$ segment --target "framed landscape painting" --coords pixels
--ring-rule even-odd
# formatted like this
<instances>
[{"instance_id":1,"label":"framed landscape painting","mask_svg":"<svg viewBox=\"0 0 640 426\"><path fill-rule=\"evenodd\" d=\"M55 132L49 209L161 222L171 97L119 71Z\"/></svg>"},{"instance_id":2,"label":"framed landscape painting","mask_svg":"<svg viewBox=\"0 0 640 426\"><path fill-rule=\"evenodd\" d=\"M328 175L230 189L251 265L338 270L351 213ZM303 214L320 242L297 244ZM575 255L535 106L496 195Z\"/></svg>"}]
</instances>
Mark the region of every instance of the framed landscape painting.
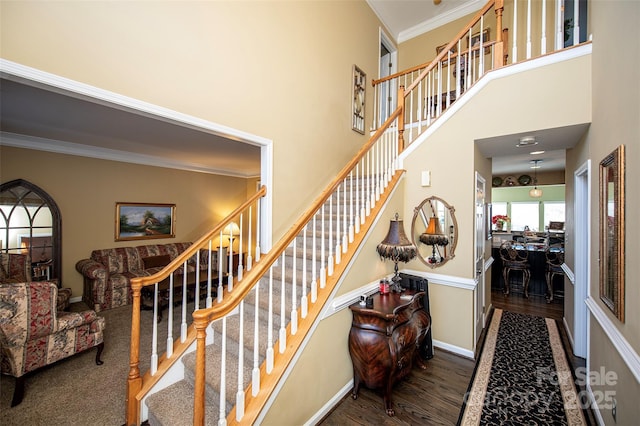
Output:
<instances>
[{"instance_id":1,"label":"framed landscape painting","mask_svg":"<svg viewBox=\"0 0 640 426\"><path fill-rule=\"evenodd\" d=\"M122 241L147 239L170 238L175 238L175 233L174 229L175 221L175 204L139 203L135 203L117 202L116 207L115 230L115 241Z\"/></svg>"}]
</instances>

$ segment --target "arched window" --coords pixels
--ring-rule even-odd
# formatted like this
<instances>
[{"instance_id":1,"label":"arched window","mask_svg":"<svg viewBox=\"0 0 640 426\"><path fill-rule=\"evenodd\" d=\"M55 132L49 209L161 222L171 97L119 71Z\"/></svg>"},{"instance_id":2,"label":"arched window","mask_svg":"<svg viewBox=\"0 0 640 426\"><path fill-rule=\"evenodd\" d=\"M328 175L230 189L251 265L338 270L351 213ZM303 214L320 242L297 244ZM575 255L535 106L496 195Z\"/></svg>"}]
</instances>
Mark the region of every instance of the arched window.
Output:
<instances>
[{"instance_id":1,"label":"arched window","mask_svg":"<svg viewBox=\"0 0 640 426\"><path fill-rule=\"evenodd\" d=\"M0 252L5 253L17 253L28 254L32 269L31 274L33 279L61 279L61 218L59 209L53 198L39 187L25 180L18 179L0 185Z\"/></svg>"}]
</instances>

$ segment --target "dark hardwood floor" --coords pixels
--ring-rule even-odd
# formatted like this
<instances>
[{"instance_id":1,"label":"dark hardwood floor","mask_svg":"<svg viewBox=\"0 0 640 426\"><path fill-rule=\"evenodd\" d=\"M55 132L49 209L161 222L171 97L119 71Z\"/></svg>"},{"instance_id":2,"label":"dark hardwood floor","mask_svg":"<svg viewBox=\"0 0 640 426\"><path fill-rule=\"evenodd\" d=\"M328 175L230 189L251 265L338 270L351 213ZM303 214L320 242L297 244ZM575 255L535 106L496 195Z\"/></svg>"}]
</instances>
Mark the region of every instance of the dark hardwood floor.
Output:
<instances>
[{"instance_id":1,"label":"dark hardwood floor","mask_svg":"<svg viewBox=\"0 0 640 426\"><path fill-rule=\"evenodd\" d=\"M476 361L436 348L434 358L428 361L426 371L415 367L409 376L395 386L392 395L396 415L392 418L386 415L381 393L362 387L358 399L353 400L350 391L319 424L330 425L456 425L464 397L468 388ZM506 297L500 292L492 292L492 303L494 307L515 312L556 319L566 348L570 347L561 322L563 315L563 301L558 299L548 305L544 298L532 296L528 299L514 294ZM575 368L584 364L584 360L570 355L569 358ZM591 424L595 424L590 418Z\"/></svg>"}]
</instances>

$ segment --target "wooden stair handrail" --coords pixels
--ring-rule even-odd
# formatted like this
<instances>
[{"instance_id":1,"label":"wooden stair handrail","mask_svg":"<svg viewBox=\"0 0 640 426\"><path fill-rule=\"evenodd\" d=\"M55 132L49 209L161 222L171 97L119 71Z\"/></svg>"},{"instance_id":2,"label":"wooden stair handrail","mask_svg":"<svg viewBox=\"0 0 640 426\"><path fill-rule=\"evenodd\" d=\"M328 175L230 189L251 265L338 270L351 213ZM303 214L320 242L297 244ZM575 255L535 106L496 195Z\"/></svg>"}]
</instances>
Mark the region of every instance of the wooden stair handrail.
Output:
<instances>
[{"instance_id":1,"label":"wooden stair handrail","mask_svg":"<svg viewBox=\"0 0 640 426\"><path fill-rule=\"evenodd\" d=\"M437 57L430 61L404 70L388 76L383 77L379 79L372 80L372 86L375 86L384 82L395 79L419 70L428 66L433 63L437 61ZM488 41L482 45L482 49L496 45L499 41ZM450 54L452 55L442 62L446 62L445 63L449 60L454 59L459 56L459 52ZM480 50L480 46L473 46L471 49L472 53L474 51ZM463 50L463 54L469 51L468 49Z\"/></svg>"},{"instance_id":2,"label":"wooden stair handrail","mask_svg":"<svg viewBox=\"0 0 640 426\"><path fill-rule=\"evenodd\" d=\"M453 47L481 18L485 14L495 5L502 11L504 0L489 0L474 16L471 20L442 50L431 63L416 79L415 81L406 88L405 96L412 91L422 79L424 79L431 69L433 69L438 62L444 58ZM500 27L497 32L500 35L496 36L501 38L502 31ZM485 48L484 44L483 46L478 46Z\"/></svg>"}]
</instances>

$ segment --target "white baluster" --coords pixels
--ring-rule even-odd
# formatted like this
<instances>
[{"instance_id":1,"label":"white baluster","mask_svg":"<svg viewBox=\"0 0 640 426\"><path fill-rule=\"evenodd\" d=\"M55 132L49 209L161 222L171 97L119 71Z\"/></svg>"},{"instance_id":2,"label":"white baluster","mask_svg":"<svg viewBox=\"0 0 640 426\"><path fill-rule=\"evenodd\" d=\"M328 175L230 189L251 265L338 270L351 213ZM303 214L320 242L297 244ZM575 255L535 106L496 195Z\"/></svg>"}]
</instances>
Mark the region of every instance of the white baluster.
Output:
<instances>
[{"instance_id":1,"label":"white baluster","mask_svg":"<svg viewBox=\"0 0 640 426\"><path fill-rule=\"evenodd\" d=\"M317 224L316 221L317 215L317 211L313 217L313 221L312 225L313 229L312 238L313 242L312 247L312 272L311 295L311 302L315 303L317 299L317 285L318 287L317 278L317 269L316 262L317 262L316 229Z\"/></svg>"},{"instance_id":2,"label":"white baluster","mask_svg":"<svg viewBox=\"0 0 640 426\"><path fill-rule=\"evenodd\" d=\"M325 243L325 209L323 204L320 209L321 209L321 251L320 274L320 287L325 289L326 284L326 280L327 272L325 268L326 263L325 262L325 248L326 250Z\"/></svg>"},{"instance_id":3,"label":"white baluster","mask_svg":"<svg viewBox=\"0 0 640 426\"><path fill-rule=\"evenodd\" d=\"M221 350L220 373L220 378L219 411L219 418L218 425L226 425L226 415L225 411L226 405L226 340L226 324L227 318L225 315L222 320L222 337Z\"/></svg>"},{"instance_id":4,"label":"white baluster","mask_svg":"<svg viewBox=\"0 0 640 426\"><path fill-rule=\"evenodd\" d=\"M217 301L220 303L223 299L223 249L222 244L223 234L221 230L219 238L219 242L220 246L218 248L218 280L217 297Z\"/></svg>"},{"instance_id":5,"label":"white baluster","mask_svg":"<svg viewBox=\"0 0 640 426\"><path fill-rule=\"evenodd\" d=\"M241 281L243 277L243 213L240 214L239 225L240 230L239 241L238 264L237 277L237 281Z\"/></svg>"},{"instance_id":6,"label":"white baluster","mask_svg":"<svg viewBox=\"0 0 640 426\"><path fill-rule=\"evenodd\" d=\"M372 180L371 171L371 148L366 154L366 168L365 185L366 189L365 193L366 197L366 204L365 209L367 218L370 214L371 210L371 202L373 193L371 184Z\"/></svg>"},{"instance_id":7,"label":"white baluster","mask_svg":"<svg viewBox=\"0 0 640 426\"><path fill-rule=\"evenodd\" d=\"M328 271L327 272L328 276L332 276L334 268L334 260L332 252L333 248L332 237L332 224L333 208L332 204L333 202L333 198L331 195L329 198L329 239L328 243L329 247L329 252L327 262ZM324 219L323 221L323 227L324 225ZM324 216L324 209L323 214Z\"/></svg>"},{"instance_id":8,"label":"white baluster","mask_svg":"<svg viewBox=\"0 0 640 426\"><path fill-rule=\"evenodd\" d=\"M242 300L239 305L239 331L238 354L241 354L238 358L237 387L236 400L236 421L240 421L244 415L244 401L245 397L244 388L244 356L242 355L244 350L244 300Z\"/></svg>"},{"instance_id":9,"label":"white baluster","mask_svg":"<svg viewBox=\"0 0 640 426\"><path fill-rule=\"evenodd\" d=\"M198 250L195 255L196 259L195 260L195 284L194 305L194 311L199 309L200 281L200 250ZM185 271L186 274L186 268Z\"/></svg>"},{"instance_id":10,"label":"white baluster","mask_svg":"<svg viewBox=\"0 0 640 426\"><path fill-rule=\"evenodd\" d=\"M348 245L348 221L347 202L347 198L346 193L347 181L345 177L342 185L343 191L343 216L342 239L342 253L346 253Z\"/></svg>"},{"instance_id":11,"label":"white baluster","mask_svg":"<svg viewBox=\"0 0 640 426\"><path fill-rule=\"evenodd\" d=\"M209 239L208 246L208 255L207 278L207 288L206 307L208 308L212 306L212 254L213 256L212 247L212 241L213 240Z\"/></svg>"},{"instance_id":12,"label":"white baluster","mask_svg":"<svg viewBox=\"0 0 640 426\"><path fill-rule=\"evenodd\" d=\"M546 47L547 42L546 31L546 1L542 1L542 14L541 31L542 35L541 38L541 47L540 54L542 55L546 54L547 46Z\"/></svg>"},{"instance_id":13,"label":"white baluster","mask_svg":"<svg viewBox=\"0 0 640 426\"><path fill-rule=\"evenodd\" d=\"M303 263L302 278L302 285L301 308L301 317L306 318L308 311L307 285L307 223L303 230L303 252L302 259Z\"/></svg>"},{"instance_id":14,"label":"white baluster","mask_svg":"<svg viewBox=\"0 0 640 426\"><path fill-rule=\"evenodd\" d=\"M167 324L167 334L166 347L167 359L171 358L173 354L173 316L173 292L174 274L172 271L169 276L169 292Z\"/></svg>"},{"instance_id":15,"label":"white baluster","mask_svg":"<svg viewBox=\"0 0 640 426\"><path fill-rule=\"evenodd\" d=\"M293 258L292 265L293 263L292 272L293 270L292 279L292 294L291 301L292 305L291 310L291 319L290 326L291 334L294 335L297 333L297 294L297 264L296 266L297 257L296 253L297 237L295 237L292 244L293 246Z\"/></svg>"},{"instance_id":16,"label":"white baluster","mask_svg":"<svg viewBox=\"0 0 640 426\"><path fill-rule=\"evenodd\" d=\"M349 190L349 219L348 238L348 242L351 243L354 241L355 226L354 207L353 181L353 171L351 171L349 175L349 183L350 181Z\"/></svg>"},{"instance_id":17,"label":"white baluster","mask_svg":"<svg viewBox=\"0 0 640 426\"><path fill-rule=\"evenodd\" d=\"M152 342L150 366L150 373L153 377L157 371L158 361L157 345L158 333L157 327L158 305L158 285L157 281L154 285L154 299L152 335Z\"/></svg>"},{"instance_id":18,"label":"white baluster","mask_svg":"<svg viewBox=\"0 0 640 426\"><path fill-rule=\"evenodd\" d=\"M513 5L514 10L513 13L513 31L510 31L510 35L512 36L512 64L516 64L518 59L517 38L518 28L517 24L518 20L518 0L514 0Z\"/></svg>"},{"instance_id":19,"label":"white baluster","mask_svg":"<svg viewBox=\"0 0 640 426\"><path fill-rule=\"evenodd\" d=\"M255 260L257 263L260 259L260 254L261 256L260 249L260 229L261 215L260 217L261 212L260 207L262 201L262 197L257 201L256 206L256 239L255 256Z\"/></svg>"},{"instance_id":20,"label":"white baluster","mask_svg":"<svg viewBox=\"0 0 640 426\"><path fill-rule=\"evenodd\" d=\"M228 271L228 279L227 288L230 293L233 289L233 239L234 239L233 235L233 231L231 226L229 226L229 234L228 239L229 237L228 254L228 263L227 267Z\"/></svg>"},{"instance_id":21,"label":"white baluster","mask_svg":"<svg viewBox=\"0 0 640 426\"><path fill-rule=\"evenodd\" d=\"M283 250L281 261L282 262L281 269L282 276L281 283L281 326L279 332L279 352L284 353L286 346L286 296L285 264L285 253Z\"/></svg>"},{"instance_id":22,"label":"white baluster","mask_svg":"<svg viewBox=\"0 0 640 426\"><path fill-rule=\"evenodd\" d=\"M340 187L339 185L334 193L336 196L336 236L335 259L335 263L338 264L341 262L341 249L340 222Z\"/></svg>"},{"instance_id":23,"label":"white baluster","mask_svg":"<svg viewBox=\"0 0 640 426\"><path fill-rule=\"evenodd\" d=\"M484 19L484 15L482 15L480 21L480 48L478 53L479 57L479 69L478 78L480 78L484 73L484 49L483 44L484 46L485 41L483 38Z\"/></svg>"},{"instance_id":24,"label":"white baluster","mask_svg":"<svg viewBox=\"0 0 640 426\"><path fill-rule=\"evenodd\" d=\"M365 173L365 156L361 160L361 169L360 178L358 182L358 186L360 189L360 194L361 198L360 205L360 223L362 226L365 222L366 216L366 201L365 203L366 187L367 177Z\"/></svg>"},{"instance_id":25,"label":"white baluster","mask_svg":"<svg viewBox=\"0 0 640 426\"><path fill-rule=\"evenodd\" d=\"M252 382L252 395L253 397L257 396L261 386L260 377L259 350L259 310L259 295L260 281L259 279L255 286L254 316L254 339L253 348L254 346L253 357Z\"/></svg>"},{"instance_id":26,"label":"white baluster","mask_svg":"<svg viewBox=\"0 0 640 426\"><path fill-rule=\"evenodd\" d=\"M573 23L574 23L573 30L573 45L575 46L579 44L580 40L580 26L579 15L580 5L579 0L574 0L574 4L573 6L574 10Z\"/></svg>"},{"instance_id":27,"label":"white baluster","mask_svg":"<svg viewBox=\"0 0 640 426\"><path fill-rule=\"evenodd\" d=\"M250 271L252 267L252 257L251 253L252 237L252 226L253 228L252 219L252 206L249 206L249 220L248 224L249 228L248 235L247 258L246 264L246 271Z\"/></svg>"},{"instance_id":28,"label":"white baluster","mask_svg":"<svg viewBox=\"0 0 640 426\"><path fill-rule=\"evenodd\" d=\"M378 201L380 200L380 196L382 193L383 182L383 178L381 152L381 146L380 141L375 142L376 152L376 159L377 157L376 166L376 189L375 200Z\"/></svg>"},{"instance_id":29,"label":"white baluster","mask_svg":"<svg viewBox=\"0 0 640 426\"><path fill-rule=\"evenodd\" d=\"M564 0L556 0L555 5L555 12L556 16L555 19L556 28L555 33L555 50L561 50L564 46L564 24L563 20Z\"/></svg>"},{"instance_id":30,"label":"white baluster","mask_svg":"<svg viewBox=\"0 0 640 426\"><path fill-rule=\"evenodd\" d=\"M269 270L269 275L268 316L267 348L266 355L266 371L268 375L273 371L274 361L273 324L273 266L271 266Z\"/></svg>"},{"instance_id":31,"label":"white baluster","mask_svg":"<svg viewBox=\"0 0 640 426\"><path fill-rule=\"evenodd\" d=\"M181 342L186 341L187 335L187 290L187 260L183 264L183 273L182 278L183 276L182 294L181 331Z\"/></svg>"},{"instance_id":32,"label":"white baluster","mask_svg":"<svg viewBox=\"0 0 640 426\"><path fill-rule=\"evenodd\" d=\"M531 34L532 30L531 25L531 21L532 17L531 8L532 7L531 0L527 0L527 20L526 37L527 35L526 44L526 59L530 59L531 57L532 47Z\"/></svg>"}]
</instances>

